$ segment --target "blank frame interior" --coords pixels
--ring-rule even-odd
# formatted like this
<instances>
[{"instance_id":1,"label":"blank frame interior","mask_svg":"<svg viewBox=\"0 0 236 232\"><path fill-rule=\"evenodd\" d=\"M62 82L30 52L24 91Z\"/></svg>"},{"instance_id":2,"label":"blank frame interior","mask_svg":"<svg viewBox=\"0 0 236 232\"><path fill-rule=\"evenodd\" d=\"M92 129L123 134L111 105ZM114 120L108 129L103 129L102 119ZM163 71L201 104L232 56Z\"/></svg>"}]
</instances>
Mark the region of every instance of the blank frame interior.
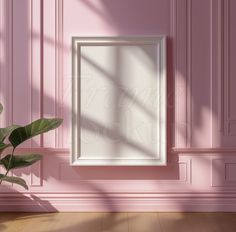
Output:
<instances>
[{"instance_id":1,"label":"blank frame interior","mask_svg":"<svg viewBox=\"0 0 236 232\"><path fill-rule=\"evenodd\" d=\"M165 37L153 36L145 37L73 37L72 42L73 49L72 62L73 77L72 80L72 138L71 161L71 165L128 165L137 166L156 165L166 165L166 42Z\"/></svg>"}]
</instances>

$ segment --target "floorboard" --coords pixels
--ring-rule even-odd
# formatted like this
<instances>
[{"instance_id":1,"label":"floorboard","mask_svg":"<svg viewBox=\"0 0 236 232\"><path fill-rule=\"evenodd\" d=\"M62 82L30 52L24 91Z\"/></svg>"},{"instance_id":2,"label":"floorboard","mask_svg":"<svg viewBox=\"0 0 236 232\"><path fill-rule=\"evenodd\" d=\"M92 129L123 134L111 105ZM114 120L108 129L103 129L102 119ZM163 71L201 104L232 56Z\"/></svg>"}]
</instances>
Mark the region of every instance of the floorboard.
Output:
<instances>
[{"instance_id":1,"label":"floorboard","mask_svg":"<svg viewBox=\"0 0 236 232\"><path fill-rule=\"evenodd\" d=\"M156 213L0 213L0 232L16 232L20 231L27 232L87 232L174 232L190 232L188 231L195 232L236 232L236 213L161 213Z\"/></svg>"}]
</instances>

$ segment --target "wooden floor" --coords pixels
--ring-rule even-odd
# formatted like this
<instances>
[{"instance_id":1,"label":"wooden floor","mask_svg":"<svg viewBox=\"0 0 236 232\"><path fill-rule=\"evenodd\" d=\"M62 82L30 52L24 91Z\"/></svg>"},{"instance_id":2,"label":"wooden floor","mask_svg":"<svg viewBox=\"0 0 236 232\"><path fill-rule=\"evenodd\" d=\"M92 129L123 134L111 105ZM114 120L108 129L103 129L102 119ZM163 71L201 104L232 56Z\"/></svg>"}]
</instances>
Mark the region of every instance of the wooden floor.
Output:
<instances>
[{"instance_id":1,"label":"wooden floor","mask_svg":"<svg viewBox=\"0 0 236 232\"><path fill-rule=\"evenodd\" d=\"M3 232L33 232L94 232L155 232L215 232L236 232L236 213L48 213L44 214L36 213L0 213L0 231Z\"/></svg>"}]
</instances>

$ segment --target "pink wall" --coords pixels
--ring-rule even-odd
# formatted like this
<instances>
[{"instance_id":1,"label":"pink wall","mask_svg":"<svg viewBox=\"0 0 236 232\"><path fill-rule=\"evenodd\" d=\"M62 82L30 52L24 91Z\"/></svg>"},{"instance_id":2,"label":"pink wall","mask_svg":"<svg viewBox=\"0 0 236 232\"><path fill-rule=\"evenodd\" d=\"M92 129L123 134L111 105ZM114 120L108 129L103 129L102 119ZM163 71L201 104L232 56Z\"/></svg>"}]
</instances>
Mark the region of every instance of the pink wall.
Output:
<instances>
[{"instance_id":1,"label":"pink wall","mask_svg":"<svg viewBox=\"0 0 236 232\"><path fill-rule=\"evenodd\" d=\"M0 119L1 126L14 122L25 124L41 116L50 117L58 116L66 119L62 128L30 141L23 150L31 148L44 153L43 160L32 167L13 173L17 175L23 175L31 187L26 193L19 186L0 186L0 210L65 211L95 211L99 210L108 211L144 211L148 210L163 211L236 211L236 109L234 100L236 96L235 62L236 56L236 36L235 19L236 1L232 0L81 0L33 0L0 0L0 101L5 105L5 112ZM94 35L132 35L168 35L168 165L164 167L69 167L70 134L69 129L70 122L71 36Z\"/></svg>"}]
</instances>

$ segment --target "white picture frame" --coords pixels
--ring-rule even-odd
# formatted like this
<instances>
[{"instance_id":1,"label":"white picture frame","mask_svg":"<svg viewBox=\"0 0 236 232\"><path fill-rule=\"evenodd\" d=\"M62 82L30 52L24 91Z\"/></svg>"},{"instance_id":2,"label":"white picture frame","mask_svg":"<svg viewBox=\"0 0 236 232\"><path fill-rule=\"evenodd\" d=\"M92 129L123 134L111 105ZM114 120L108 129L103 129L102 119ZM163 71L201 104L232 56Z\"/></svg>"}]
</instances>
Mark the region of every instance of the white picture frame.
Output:
<instances>
[{"instance_id":1,"label":"white picture frame","mask_svg":"<svg viewBox=\"0 0 236 232\"><path fill-rule=\"evenodd\" d=\"M73 166L161 166L166 165L167 155L167 77L166 44L166 37L162 36L131 36L127 37L72 37L72 116L71 131L72 129L70 164ZM116 129L110 129L111 122L110 122L112 107L115 109L113 115L120 114L120 118L124 114L126 118L130 118L130 124L140 122L135 118L142 114L144 123L143 136L144 142L137 139L135 125L130 129L131 133L127 132L125 137L119 130L122 126L120 120L118 124L114 123ZM150 92L153 91L156 99L150 98L154 107L145 108L150 103L145 101L145 97L142 98L141 93L137 96L138 100L129 92L133 87L137 89L143 86L147 89L150 84ZM123 98L124 106L118 106L119 102L105 105L103 96L106 95L101 90L107 91L108 93L106 99L115 99L113 95L115 91L119 99ZM100 86L96 96L90 98L93 94L87 94ZM155 111L152 116L152 122L149 123L150 111L154 109ZM116 78L121 78L122 75L122 83L117 81ZM149 136L152 144L149 146L148 142ZM122 68L122 62L125 67L120 75ZM103 129L107 132L100 133ZM129 106L126 102L132 102ZM90 99L88 104L86 99ZM131 127L128 122L126 125ZM119 62L117 53L119 54ZM114 69L119 73L115 73ZM152 147L153 151L149 151Z\"/></svg>"}]
</instances>

